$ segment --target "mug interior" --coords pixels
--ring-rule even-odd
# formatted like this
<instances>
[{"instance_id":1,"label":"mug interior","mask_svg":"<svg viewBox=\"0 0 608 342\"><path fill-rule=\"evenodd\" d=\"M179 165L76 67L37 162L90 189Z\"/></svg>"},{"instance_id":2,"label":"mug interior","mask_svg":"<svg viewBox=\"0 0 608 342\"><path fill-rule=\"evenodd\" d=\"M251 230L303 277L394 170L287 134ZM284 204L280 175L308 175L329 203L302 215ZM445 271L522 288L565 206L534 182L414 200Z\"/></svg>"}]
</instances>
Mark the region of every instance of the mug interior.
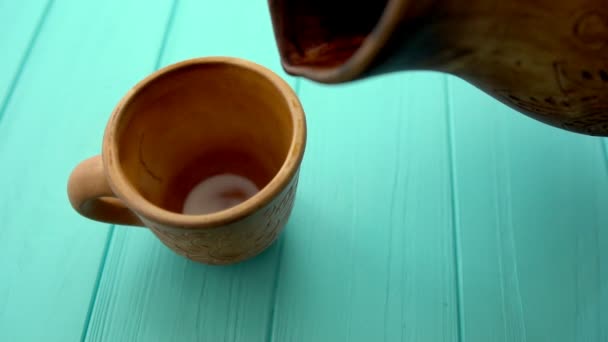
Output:
<instances>
[{"instance_id":1,"label":"mug interior","mask_svg":"<svg viewBox=\"0 0 608 342\"><path fill-rule=\"evenodd\" d=\"M263 75L248 68L233 63L218 62L195 63L172 69L154 78L142 87L119 109L121 118L116 128L115 137L120 168L127 180L139 195L157 207L176 213L182 213L185 198L198 183L215 175L234 174L250 180L261 190L275 177L288 157L294 131L294 124L290 114L291 110L287 100L274 83Z\"/></svg>"}]
</instances>

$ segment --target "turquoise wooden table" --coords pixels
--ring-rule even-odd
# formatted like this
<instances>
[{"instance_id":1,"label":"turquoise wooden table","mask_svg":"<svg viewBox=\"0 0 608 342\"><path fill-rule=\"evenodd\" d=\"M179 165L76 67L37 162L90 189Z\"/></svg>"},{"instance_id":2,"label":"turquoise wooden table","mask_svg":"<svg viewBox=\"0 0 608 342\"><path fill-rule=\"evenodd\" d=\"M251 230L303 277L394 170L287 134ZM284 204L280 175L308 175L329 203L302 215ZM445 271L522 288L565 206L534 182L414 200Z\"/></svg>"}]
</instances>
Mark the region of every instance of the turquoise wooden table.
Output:
<instances>
[{"instance_id":1,"label":"turquoise wooden table","mask_svg":"<svg viewBox=\"0 0 608 342\"><path fill-rule=\"evenodd\" d=\"M511 110L459 79L436 73L408 71L341 86L325 86L290 77L281 71L265 1L133 0L0 0L0 341L465 341L469 342L508 341L608 341L608 160L606 140L550 128ZM290 82L300 97L307 113L309 138L293 215L279 241L263 254L248 262L228 267L214 267L193 263L168 251L148 230L102 224L79 217L67 202L66 185L70 170L81 160L100 151L104 126L114 105L130 87L157 68L188 58L211 55L239 56L268 66Z\"/></svg>"}]
</instances>

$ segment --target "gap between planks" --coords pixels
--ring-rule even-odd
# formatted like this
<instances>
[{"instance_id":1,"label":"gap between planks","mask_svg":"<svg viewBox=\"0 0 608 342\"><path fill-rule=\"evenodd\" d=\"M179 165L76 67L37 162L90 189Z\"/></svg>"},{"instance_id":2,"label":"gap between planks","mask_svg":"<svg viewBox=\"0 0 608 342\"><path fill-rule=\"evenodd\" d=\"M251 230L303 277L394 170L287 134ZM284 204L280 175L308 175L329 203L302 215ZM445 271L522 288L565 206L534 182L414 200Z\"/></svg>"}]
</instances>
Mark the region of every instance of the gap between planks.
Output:
<instances>
[{"instance_id":1,"label":"gap between planks","mask_svg":"<svg viewBox=\"0 0 608 342\"><path fill-rule=\"evenodd\" d=\"M446 122L449 154L448 158L450 177L450 187L452 218L452 237L453 247L454 271L456 298L457 337L459 342L465 342L464 329L464 310L462 305L463 301L463 290L461 253L460 249L461 247L460 242L459 207L456 193L457 189L456 182L456 171L454 163L455 159L454 126L452 108L451 86L450 77L444 74L444 88L446 111Z\"/></svg>"},{"instance_id":2,"label":"gap between planks","mask_svg":"<svg viewBox=\"0 0 608 342\"><path fill-rule=\"evenodd\" d=\"M31 52L36 43L53 5L54 0L48 0L38 20L33 33L27 45L27 47L22 57L16 72L11 81L4 100L0 105L0 122L1 122L15 90L31 54Z\"/></svg>"},{"instance_id":3,"label":"gap between planks","mask_svg":"<svg viewBox=\"0 0 608 342\"><path fill-rule=\"evenodd\" d=\"M110 225L105 244L96 279L84 324L81 336L81 341L85 341L87 338L89 333L92 314L97 301L98 293L101 281L106 264L107 258L113 238L115 229L116 229L115 225ZM165 49L176 14L179 0L173 0L161 42L155 65L155 70L159 70L163 58ZM0 110L0 121L2 117L2 112ZM50 0L49 2L55 1L54 0Z\"/></svg>"}]
</instances>

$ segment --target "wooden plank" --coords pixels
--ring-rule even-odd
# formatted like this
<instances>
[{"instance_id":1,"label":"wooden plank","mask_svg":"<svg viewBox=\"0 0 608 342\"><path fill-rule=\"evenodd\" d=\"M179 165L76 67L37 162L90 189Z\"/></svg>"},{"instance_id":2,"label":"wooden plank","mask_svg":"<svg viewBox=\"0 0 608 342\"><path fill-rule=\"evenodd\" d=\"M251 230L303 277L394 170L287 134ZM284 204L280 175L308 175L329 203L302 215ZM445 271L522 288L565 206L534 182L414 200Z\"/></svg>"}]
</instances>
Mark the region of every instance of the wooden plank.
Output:
<instances>
[{"instance_id":1,"label":"wooden plank","mask_svg":"<svg viewBox=\"0 0 608 342\"><path fill-rule=\"evenodd\" d=\"M113 236L92 317L87 341L190 341L194 340L213 341L267 341L267 333L270 321L279 248L276 244L263 254L249 262L227 267L213 267L194 263L172 253L147 230L128 227L117 227ZM192 0L178 2L160 65L165 65L189 58L213 55L227 55L250 59L269 67L287 78L280 68L266 3L262 1L240 1L204 2Z\"/></svg>"},{"instance_id":2,"label":"wooden plank","mask_svg":"<svg viewBox=\"0 0 608 342\"><path fill-rule=\"evenodd\" d=\"M599 138L578 135L547 126L509 109L465 82L450 77L450 90L453 131L454 168L457 204L457 229L460 233L464 324L463 336L466 341L606 341L608 321L608 231L608 173Z\"/></svg>"},{"instance_id":3,"label":"wooden plank","mask_svg":"<svg viewBox=\"0 0 608 342\"><path fill-rule=\"evenodd\" d=\"M87 341L121 340L130 341L224 341L264 341L269 318L278 250L276 246L253 260L234 266L213 267L194 263L177 256L160 244L156 238L147 231L131 228L117 227L113 237L92 316Z\"/></svg>"},{"instance_id":4,"label":"wooden plank","mask_svg":"<svg viewBox=\"0 0 608 342\"><path fill-rule=\"evenodd\" d=\"M46 0L26 0L20 1L0 0L0 47L2 47L2 52L0 55L0 117L1 119L7 100L8 94L13 90L18 78L22 71L26 60L37 37L41 27L51 6L52 1Z\"/></svg>"},{"instance_id":5,"label":"wooden plank","mask_svg":"<svg viewBox=\"0 0 608 342\"><path fill-rule=\"evenodd\" d=\"M291 227L286 233L282 253L272 335L274 341L456 341L458 337L456 284L455 280L450 175L444 76L430 73L407 73L376 78L342 86L323 86L303 81L300 94L308 114L309 128L309 143L300 181L301 185Z\"/></svg>"},{"instance_id":6,"label":"wooden plank","mask_svg":"<svg viewBox=\"0 0 608 342\"><path fill-rule=\"evenodd\" d=\"M120 97L137 80L153 69L170 2L166 1L153 2L140 0L91 2L76 0L65 0L54 3L38 37L0 122L0 164L2 168L0 206L0 341L74 341L80 339L87 318L91 296L95 289L99 265L103 259L109 225L92 222L77 215L69 205L66 194L66 183L71 169L81 160L100 151L102 134L109 114ZM145 16L141 15L141 8L146 8ZM137 25L133 25L133 18L137 18Z\"/></svg>"}]
</instances>

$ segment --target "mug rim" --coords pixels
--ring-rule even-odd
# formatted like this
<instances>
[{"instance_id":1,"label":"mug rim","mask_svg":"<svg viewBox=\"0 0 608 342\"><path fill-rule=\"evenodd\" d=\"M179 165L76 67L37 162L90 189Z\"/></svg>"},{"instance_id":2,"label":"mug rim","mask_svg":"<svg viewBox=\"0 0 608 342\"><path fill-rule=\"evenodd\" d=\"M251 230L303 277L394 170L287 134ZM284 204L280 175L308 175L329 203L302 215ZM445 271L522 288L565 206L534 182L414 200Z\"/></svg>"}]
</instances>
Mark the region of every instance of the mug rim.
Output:
<instances>
[{"instance_id":1,"label":"mug rim","mask_svg":"<svg viewBox=\"0 0 608 342\"><path fill-rule=\"evenodd\" d=\"M238 221L253 214L271 202L285 189L296 174L302 161L306 143L306 122L303 107L296 93L287 82L271 70L257 63L237 57L219 56L209 56L189 59L166 66L150 74L130 89L120 100L113 111L106 127L103 140L102 155L105 174L111 189L117 197L121 199L130 210L148 220L167 226L175 228L214 228ZM116 132L119 125L125 117L123 109L150 84L169 73L196 65L210 65L208 64L228 65L249 70L273 83L277 92L285 99L293 125L293 132L287 155L280 169L272 178L269 183L253 196L233 207L212 213L197 215L189 215L173 212L154 204L142 196L129 181L120 165L118 139Z\"/></svg>"}]
</instances>

